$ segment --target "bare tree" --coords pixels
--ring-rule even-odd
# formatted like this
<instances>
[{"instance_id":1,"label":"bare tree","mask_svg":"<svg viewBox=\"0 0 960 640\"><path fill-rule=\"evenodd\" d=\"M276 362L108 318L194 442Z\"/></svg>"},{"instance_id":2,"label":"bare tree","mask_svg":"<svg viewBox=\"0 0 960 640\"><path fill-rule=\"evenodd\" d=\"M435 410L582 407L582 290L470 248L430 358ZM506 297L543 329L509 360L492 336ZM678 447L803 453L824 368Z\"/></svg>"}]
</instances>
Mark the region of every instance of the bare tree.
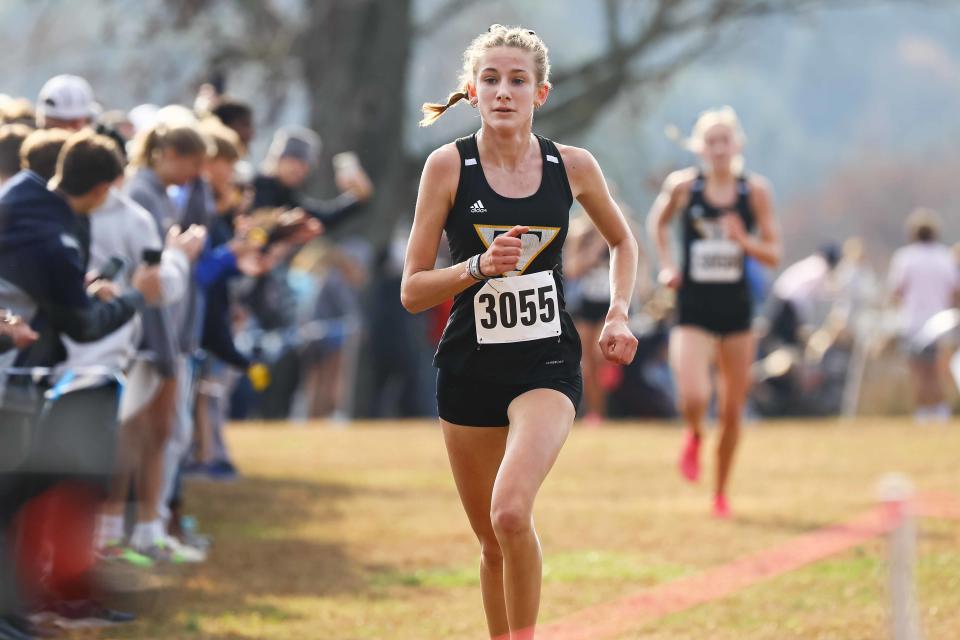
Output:
<instances>
[{"instance_id":1,"label":"bare tree","mask_svg":"<svg viewBox=\"0 0 960 640\"><path fill-rule=\"evenodd\" d=\"M235 61L257 59L274 69L268 93L274 108L284 95L283 84L296 72L305 82L311 105L310 125L322 134L328 153L355 148L377 184L377 194L368 214L358 221L377 247L387 242L396 217L411 212L417 179L424 157L410 153L403 134L405 119L417 116L405 112L404 99L413 40L457 18L472 3L467 0L448 0L419 24L414 21L411 0L318 0L304 3L301 11L292 16L277 9L276 3L232 0L232 7L243 16L244 29L221 37L209 64L219 67ZM550 137L568 138L586 130L610 103L626 92L658 86L723 39L728 27L772 15L799 14L817 9L862 6L871 0L653 0L644 3L631 0L600 0L605 8L605 43L598 54L571 67L558 69L553 73L554 95L537 117L537 129ZM212 4L195 0L168 0L174 26L187 24Z\"/></svg>"}]
</instances>

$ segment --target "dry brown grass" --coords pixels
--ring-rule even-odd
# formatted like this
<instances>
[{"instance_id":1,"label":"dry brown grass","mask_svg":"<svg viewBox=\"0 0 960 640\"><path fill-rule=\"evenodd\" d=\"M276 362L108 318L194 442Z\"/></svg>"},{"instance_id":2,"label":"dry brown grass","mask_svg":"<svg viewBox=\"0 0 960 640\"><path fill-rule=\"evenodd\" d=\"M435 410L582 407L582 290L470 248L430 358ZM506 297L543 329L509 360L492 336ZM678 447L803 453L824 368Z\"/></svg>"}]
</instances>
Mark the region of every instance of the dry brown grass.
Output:
<instances>
[{"instance_id":1,"label":"dry brown grass","mask_svg":"<svg viewBox=\"0 0 960 640\"><path fill-rule=\"evenodd\" d=\"M233 485L191 484L187 505L217 542L208 564L183 574L181 588L142 597L143 620L103 637L260 639L421 640L485 637L476 572L478 550L455 494L438 428L430 423L360 425L344 430L265 425L233 426L229 437L245 479ZM673 426L625 424L598 430L575 429L539 498L536 516L547 562L541 620L552 620L576 610L720 564L859 513L873 504L875 482L885 471L904 471L924 490L959 490L960 426L918 428L903 421L799 422L763 425L747 430L733 487L734 521L718 522L708 518L709 490L682 484L672 466L681 436ZM621 638L749 640L798 638L885 638L884 545L876 540L844 554L744 590L737 595L650 623ZM922 521L919 572L923 624L928 638L960 638L960 524L928 520Z\"/></svg>"}]
</instances>

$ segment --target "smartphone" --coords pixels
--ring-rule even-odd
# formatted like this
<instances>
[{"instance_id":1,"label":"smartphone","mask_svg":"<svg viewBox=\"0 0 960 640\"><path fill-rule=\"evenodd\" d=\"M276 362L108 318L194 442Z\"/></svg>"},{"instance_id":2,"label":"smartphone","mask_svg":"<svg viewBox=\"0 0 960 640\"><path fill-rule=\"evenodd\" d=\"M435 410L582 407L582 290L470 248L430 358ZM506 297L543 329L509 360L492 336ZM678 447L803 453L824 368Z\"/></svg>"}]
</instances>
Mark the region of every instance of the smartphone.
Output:
<instances>
[{"instance_id":1,"label":"smartphone","mask_svg":"<svg viewBox=\"0 0 960 640\"><path fill-rule=\"evenodd\" d=\"M142 253L142 262L149 266L154 266L160 264L162 256L162 249L144 249Z\"/></svg>"},{"instance_id":2,"label":"smartphone","mask_svg":"<svg viewBox=\"0 0 960 640\"><path fill-rule=\"evenodd\" d=\"M356 170L360 167L359 159L356 153L351 151L334 154L332 158L333 166L336 172L348 172Z\"/></svg>"},{"instance_id":3,"label":"smartphone","mask_svg":"<svg viewBox=\"0 0 960 640\"><path fill-rule=\"evenodd\" d=\"M99 272L96 280L102 280L113 281L126 265L126 261L122 257L116 256L112 256Z\"/></svg>"}]
</instances>

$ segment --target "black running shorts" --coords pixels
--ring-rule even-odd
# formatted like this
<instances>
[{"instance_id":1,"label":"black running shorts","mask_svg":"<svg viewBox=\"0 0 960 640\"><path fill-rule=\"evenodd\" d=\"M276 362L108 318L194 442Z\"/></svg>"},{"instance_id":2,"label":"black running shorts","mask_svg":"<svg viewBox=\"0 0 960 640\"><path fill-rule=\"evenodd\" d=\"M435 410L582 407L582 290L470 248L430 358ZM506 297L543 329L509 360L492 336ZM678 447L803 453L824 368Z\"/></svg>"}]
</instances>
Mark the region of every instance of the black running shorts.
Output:
<instances>
[{"instance_id":1,"label":"black running shorts","mask_svg":"<svg viewBox=\"0 0 960 640\"><path fill-rule=\"evenodd\" d=\"M694 326L718 337L722 337L750 331L752 323L752 310L749 304L744 304L734 301L726 305L708 306L685 300L681 296L678 300L676 326Z\"/></svg>"},{"instance_id":2,"label":"black running shorts","mask_svg":"<svg viewBox=\"0 0 960 640\"><path fill-rule=\"evenodd\" d=\"M561 392L569 398L573 404L574 410L578 409L583 390L582 374L578 371L574 376L527 383L498 383L461 376L441 368L437 376L437 399L440 418L455 425L477 427L501 427L508 426L508 407L513 400L524 393L536 389L551 389Z\"/></svg>"},{"instance_id":3,"label":"black running shorts","mask_svg":"<svg viewBox=\"0 0 960 640\"><path fill-rule=\"evenodd\" d=\"M598 323L605 320L609 309L609 302L604 302L582 301L576 308L571 310L571 315L577 320L593 323Z\"/></svg>"}]
</instances>

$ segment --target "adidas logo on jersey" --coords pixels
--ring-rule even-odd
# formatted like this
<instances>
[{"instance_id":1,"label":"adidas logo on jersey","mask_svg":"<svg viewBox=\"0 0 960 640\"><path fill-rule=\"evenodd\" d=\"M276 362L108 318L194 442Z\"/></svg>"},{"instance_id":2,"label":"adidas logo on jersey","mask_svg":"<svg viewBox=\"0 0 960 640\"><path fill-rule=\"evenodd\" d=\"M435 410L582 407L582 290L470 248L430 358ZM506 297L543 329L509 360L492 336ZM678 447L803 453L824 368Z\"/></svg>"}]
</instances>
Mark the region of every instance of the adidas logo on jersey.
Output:
<instances>
[{"instance_id":1,"label":"adidas logo on jersey","mask_svg":"<svg viewBox=\"0 0 960 640\"><path fill-rule=\"evenodd\" d=\"M482 201L478 200L470 206L470 213L483 213L487 212L487 210L482 203Z\"/></svg>"}]
</instances>

